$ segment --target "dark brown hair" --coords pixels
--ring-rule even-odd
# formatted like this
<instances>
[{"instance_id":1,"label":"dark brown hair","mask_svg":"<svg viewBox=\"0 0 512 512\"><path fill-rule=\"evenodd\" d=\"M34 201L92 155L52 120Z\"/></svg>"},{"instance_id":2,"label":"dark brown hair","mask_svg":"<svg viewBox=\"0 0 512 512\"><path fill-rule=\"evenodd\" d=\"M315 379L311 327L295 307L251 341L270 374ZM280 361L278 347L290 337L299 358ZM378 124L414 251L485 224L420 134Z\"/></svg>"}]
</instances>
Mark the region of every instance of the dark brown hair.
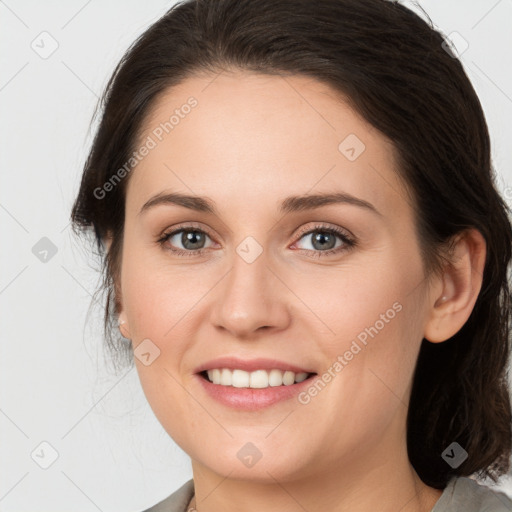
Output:
<instances>
[{"instance_id":1,"label":"dark brown hair","mask_svg":"<svg viewBox=\"0 0 512 512\"><path fill-rule=\"evenodd\" d=\"M495 479L508 470L511 451L511 407L507 380L511 303L507 270L511 256L512 234L509 209L497 191L491 162L489 134L480 103L463 67L434 26L398 2L381 0L191 0L177 4L135 41L116 68L103 94L101 122L85 165L80 190L71 216L76 231L92 229L104 260L104 287L107 293L105 328L110 347L118 354L131 352L111 336L119 305L114 291L121 261L127 176L101 199L97 193L127 161L135 146L144 118L161 93L199 72L217 73L231 68L269 74L305 75L329 85L344 95L357 112L393 142L399 164L398 172L414 201L417 231L426 273L440 272L446 260L444 254L454 236L471 227L480 230L488 246L482 288L470 317L460 331L447 341L435 344L423 339L414 377L408 413L408 452L411 463L425 484L442 490L451 476L474 474ZM440 455L454 441L468 451L468 458L456 469L447 464ZM113 239L107 252L102 243L109 233Z\"/></svg>"}]
</instances>

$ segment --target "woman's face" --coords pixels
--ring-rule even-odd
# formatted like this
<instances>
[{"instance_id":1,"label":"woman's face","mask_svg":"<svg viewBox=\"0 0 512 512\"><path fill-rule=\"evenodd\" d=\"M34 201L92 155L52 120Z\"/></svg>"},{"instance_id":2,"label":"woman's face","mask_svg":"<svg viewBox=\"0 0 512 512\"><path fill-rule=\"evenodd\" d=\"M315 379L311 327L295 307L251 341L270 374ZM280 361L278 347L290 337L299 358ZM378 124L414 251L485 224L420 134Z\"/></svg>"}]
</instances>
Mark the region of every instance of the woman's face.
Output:
<instances>
[{"instance_id":1,"label":"woman's face","mask_svg":"<svg viewBox=\"0 0 512 512\"><path fill-rule=\"evenodd\" d=\"M353 475L366 469L370 460L382 463L391 453L404 455L407 406L413 372L426 321L429 295L415 232L413 207L399 180L391 143L364 121L327 86L306 77L265 76L240 72L191 78L164 94L154 106L139 141L138 163L131 173L126 194L126 216L119 287L125 331L133 341L137 369L148 401L165 430L190 456L199 468L240 479L285 481L336 468L348 467ZM209 383L198 371L210 368L240 370L219 372L222 384ZM299 383L287 385L289 379L305 377L299 373L317 374ZM177 201L170 194L196 197ZM289 371L281 385L279 370ZM273 385L266 387L265 374Z\"/></svg>"}]
</instances>

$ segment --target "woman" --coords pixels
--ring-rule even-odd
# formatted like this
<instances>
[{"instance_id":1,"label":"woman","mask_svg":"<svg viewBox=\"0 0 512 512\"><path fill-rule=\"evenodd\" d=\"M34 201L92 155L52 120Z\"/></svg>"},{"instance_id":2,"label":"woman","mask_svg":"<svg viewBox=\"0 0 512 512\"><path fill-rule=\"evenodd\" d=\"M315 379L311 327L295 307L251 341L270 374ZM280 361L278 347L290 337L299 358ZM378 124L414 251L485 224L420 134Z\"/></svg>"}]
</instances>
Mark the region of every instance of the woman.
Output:
<instances>
[{"instance_id":1,"label":"woman","mask_svg":"<svg viewBox=\"0 0 512 512\"><path fill-rule=\"evenodd\" d=\"M384 0L189 0L175 6L136 41L117 67L106 89L101 120L85 169L72 217L76 229L92 229L105 257L106 334L116 321L131 345L126 353L109 339L117 354L133 357L147 400L165 430L192 459L193 478L150 511L342 511L512 511L509 498L477 483L468 476L497 478L508 470L511 451L511 410L506 378L509 344L510 291L507 275L512 239L509 211L495 188L488 132L480 103L461 65L439 32L404 6Z\"/></svg>"}]
</instances>

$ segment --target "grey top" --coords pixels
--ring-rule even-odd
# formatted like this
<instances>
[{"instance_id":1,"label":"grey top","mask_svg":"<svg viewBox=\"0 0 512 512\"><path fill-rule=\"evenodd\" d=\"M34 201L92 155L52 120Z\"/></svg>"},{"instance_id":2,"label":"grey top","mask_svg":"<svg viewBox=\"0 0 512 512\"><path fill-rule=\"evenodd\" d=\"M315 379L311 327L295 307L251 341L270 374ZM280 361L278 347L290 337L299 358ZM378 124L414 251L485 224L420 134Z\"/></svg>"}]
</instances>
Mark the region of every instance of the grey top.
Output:
<instances>
[{"instance_id":1,"label":"grey top","mask_svg":"<svg viewBox=\"0 0 512 512\"><path fill-rule=\"evenodd\" d=\"M495 491L469 478L463 477L454 477L450 481L437 502L431 512L512 512L512 499L502 492ZM194 488L193 479L190 479L166 499L143 512L187 512L187 506L194 494Z\"/></svg>"}]
</instances>

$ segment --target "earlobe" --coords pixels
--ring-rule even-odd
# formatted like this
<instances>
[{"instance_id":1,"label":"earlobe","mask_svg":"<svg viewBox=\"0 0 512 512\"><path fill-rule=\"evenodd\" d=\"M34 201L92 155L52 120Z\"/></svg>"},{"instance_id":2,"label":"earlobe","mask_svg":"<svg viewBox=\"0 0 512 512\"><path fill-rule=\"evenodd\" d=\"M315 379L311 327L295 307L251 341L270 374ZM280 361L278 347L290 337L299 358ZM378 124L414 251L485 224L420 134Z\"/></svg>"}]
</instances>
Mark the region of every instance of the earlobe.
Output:
<instances>
[{"instance_id":1,"label":"earlobe","mask_svg":"<svg viewBox=\"0 0 512 512\"><path fill-rule=\"evenodd\" d=\"M115 302L115 311L118 312L118 328L122 336L126 339L131 339L130 331L126 317L122 307L121 296L121 291L118 284L118 279L114 276ZM102 240L104 246L107 253L110 249L113 239L113 235L112 231L108 231L104 238Z\"/></svg>"},{"instance_id":2,"label":"earlobe","mask_svg":"<svg viewBox=\"0 0 512 512\"><path fill-rule=\"evenodd\" d=\"M433 299L433 303L430 307L427 322L425 326L424 338L434 343L445 341L455 335L465 324L472 312L482 286L486 254L486 243L481 233L475 229L470 229L458 238L454 245L450 263L444 269L442 290Z\"/></svg>"},{"instance_id":3,"label":"earlobe","mask_svg":"<svg viewBox=\"0 0 512 512\"><path fill-rule=\"evenodd\" d=\"M131 336L129 330L127 321L125 316L124 313L121 313L118 318L118 327L120 332L123 337L127 339L131 339Z\"/></svg>"},{"instance_id":4,"label":"earlobe","mask_svg":"<svg viewBox=\"0 0 512 512\"><path fill-rule=\"evenodd\" d=\"M447 301L445 300L448 300L448 297L444 295L444 296L441 297L436 301L435 306L437 306Z\"/></svg>"}]
</instances>

